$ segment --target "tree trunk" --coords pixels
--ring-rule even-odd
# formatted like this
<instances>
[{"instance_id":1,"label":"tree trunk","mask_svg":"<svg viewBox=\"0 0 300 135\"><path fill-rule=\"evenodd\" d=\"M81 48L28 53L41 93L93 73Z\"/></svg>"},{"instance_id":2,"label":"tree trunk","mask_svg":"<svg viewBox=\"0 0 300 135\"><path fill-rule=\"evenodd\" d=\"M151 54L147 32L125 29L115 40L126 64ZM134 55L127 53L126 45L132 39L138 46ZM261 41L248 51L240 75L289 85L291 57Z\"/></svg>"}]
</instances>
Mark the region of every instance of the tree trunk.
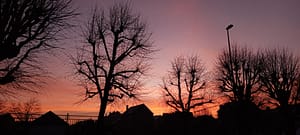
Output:
<instances>
[{"instance_id":1,"label":"tree trunk","mask_svg":"<svg viewBox=\"0 0 300 135\"><path fill-rule=\"evenodd\" d=\"M281 116L283 120L283 131L284 131L286 135L296 135L295 120L295 116L293 115L295 115L292 109L290 108L287 100L281 100L280 104L280 108Z\"/></svg>"},{"instance_id":2,"label":"tree trunk","mask_svg":"<svg viewBox=\"0 0 300 135\"><path fill-rule=\"evenodd\" d=\"M105 94L103 98L99 100L101 100L100 108L99 109L101 110L99 110L97 126L98 127L98 131L100 132L105 130L104 127L104 116L106 111L107 103L108 96Z\"/></svg>"}]
</instances>

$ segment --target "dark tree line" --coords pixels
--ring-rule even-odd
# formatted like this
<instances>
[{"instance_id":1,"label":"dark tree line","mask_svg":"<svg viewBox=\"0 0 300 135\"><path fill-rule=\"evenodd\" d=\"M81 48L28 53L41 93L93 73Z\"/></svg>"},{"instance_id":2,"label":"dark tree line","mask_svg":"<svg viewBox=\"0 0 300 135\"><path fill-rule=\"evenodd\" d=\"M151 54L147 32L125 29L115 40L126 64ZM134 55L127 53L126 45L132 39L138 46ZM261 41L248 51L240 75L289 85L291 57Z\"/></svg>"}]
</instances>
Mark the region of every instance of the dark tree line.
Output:
<instances>
[{"instance_id":1,"label":"dark tree line","mask_svg":"<svg viewBox=\"0 0 300 135\"><path fill-rule=\"evenodd\" d=\"M220 90L227 94L227 95L231 101L232 105L226 105L232 112L230 113L238 113L240 117L239 126L243 126L247 125L247 121L253 121L250 119L244 119L247 117L252 117L248 115L255 115L255 104L258 108L262 105L272 108L277 108L280 114L276 119L281 123L283 123L283 132L287 134L294 134L295 132L294 128L295 110L292 105L297 104L299 93L299 78L300 80L299 58L291 52L286 49L267 49L263 51L259 51L255 53L245 47L240 47L234 46L233 49L232 56L229 55L228 51L224 50L218 57L217 67L218 75L217 75L220 86ZM233 106L235 106L236 112ZM252 116L254 118L258 116ZM239 129L246 128L242 127Z\"/></svg>"},{"instance_id":2,"label":"dark tree line","mask_svg":"<svg viewBox=\"0 0 300 135\"><path fill-rule=\"evenodd\" d=\"M220 88L224 93L228 93L229 98L233 101L238 102L254 102L259 93L264 93L273 100L266 103L271 103L274 105L279 106L284 108L289 105L297 103L298 98L299 84L299 58L291 52L286 49L267 49L263 51L259 51L255 53L251 50L245 47L240 47L234 46L231 56L232 61L230 63L230 58L229 53L225 50L219 55L217 65L217 82L219 80Z\"/></svg>"},{"instance_id":3,"label":"dark tree line","mask_svg":"<svg viewBox=\"0 0 300 135\"><path fill-rule=\"evenodd\" d=\"M41 105L39 100L35 98L31 98L27 101L23 102L9 102L1 100L0 101L0 114L2 114L11 113L11 114L16 120L24 122L29 122L32 118L33 120L33 114L37 114L41 112Z\"/></svg>"}]
</instances>

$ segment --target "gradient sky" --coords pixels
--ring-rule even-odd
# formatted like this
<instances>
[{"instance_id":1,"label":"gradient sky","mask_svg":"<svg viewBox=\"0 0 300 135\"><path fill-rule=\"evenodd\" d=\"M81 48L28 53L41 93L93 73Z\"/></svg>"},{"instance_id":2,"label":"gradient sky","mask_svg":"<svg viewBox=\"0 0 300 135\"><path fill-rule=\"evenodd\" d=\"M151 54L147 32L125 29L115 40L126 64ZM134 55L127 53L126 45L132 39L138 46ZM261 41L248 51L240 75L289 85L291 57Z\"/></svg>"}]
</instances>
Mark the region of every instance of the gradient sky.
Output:
<instances>
[{"instance_id":1,"label":"gradient sky","mask_svg":"<svg viewBox=\"0 0 300 135\"><path fill-rule=\"evenodd\" d=\"M208 70L212 72L218 53L223 49L227 47L227 41L225 28L229 23L234 25L230 32L232 42L242 46L246 45L250 48L256 49L280 47L286 47L293 51L298 55L300 51L300 0L206 0L131 0L133 10L141 15L144 20L148 23L154 44L160 51L155 54L152 67L151 76L146 86L146 90L151 91L150 94L144 96L144 101L137 101L120 105L114 105L112 110L122 108L121 111L125 109L125 104L133 105L141 103L146 103L155 114L160 114L168 110L161 100L159 88L161 81L161 77L166 74L170 67L170 61L175 57L181 55L186 56L196 54L200 55ZM85 90L76 86L76 82L72 78L72 67L69 63L68 58L63 56L49 60L49 69L53 74L54 79L50 81L43 91L41 95L36 95L41 102L44 111L52 110L59 113L72 112L78 112L82 113L87 112L97 112L99 103L97 98L82 104L74 104L82 98L77 94ZM78 24L83 23L89 15L91 8L97 5L107 7L120 0L75 0L74 5L81 14ZM82 39L73 35L75 38L64 42L63 46L69 54L70 50L80 43Z\"/></svg>"}]
</instances>

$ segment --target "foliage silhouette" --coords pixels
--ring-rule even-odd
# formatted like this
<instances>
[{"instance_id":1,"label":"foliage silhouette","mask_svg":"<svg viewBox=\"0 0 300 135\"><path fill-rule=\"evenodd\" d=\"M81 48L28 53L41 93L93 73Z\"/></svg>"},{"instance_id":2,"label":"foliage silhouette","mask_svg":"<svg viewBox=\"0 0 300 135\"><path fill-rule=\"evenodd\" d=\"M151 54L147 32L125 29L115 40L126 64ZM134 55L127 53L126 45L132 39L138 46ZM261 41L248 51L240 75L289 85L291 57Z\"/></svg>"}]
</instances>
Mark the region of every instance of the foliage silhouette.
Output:
<instances>
[{"instance_id":1,"label":"foliage silhouette","mask_svg":"<svg viewBox=\"0 0 300 135\"><path fill-rule=\"evenodd\" d=\"M225 103L225 104L220 106L220 108L218 112L218 118L222 127L223 132L224 130L224 134L229 134L227 135L234 134L243 134L247 135L256 134L256 129L257 131L260 127L258 126L260 121L260 110L254 103L248 102L230 102L229 103Z\"/></svg>"},{"instance_id":2,"label":"foliage silhouette","mask_svg":"<svg viewBox=\"0 0 300 135\"><path fill-rule=\"evenodd\" d=\"M6 113L7 114L0 114L0 133L5 133L9 135L13 135L13 132L11 132L15 130L15 125L16 127L14 119L10 114Z\"/></svg>"},{"instance_id":3,"label":"foliage silhouette","mask_svg":"<svg viewBox=\"0 0 300 135\"><path fill-rule=\"evenodd\" d=\"M115 112L105 117L104 125L106 130L102 134L116 135L123 134L129 135L138 134L149 134L163 135L167 134L178 135L182 134L189 135L199 134L206 135L217 135L221 134L225 135L240 134L250 135L254 134L269 135L281 135L285 130L285 119L282 115L280 109L264 110L260 110L254 103L248 104L237 102L230 102L221 106L219 112L219 118L216 119L211 116L201 116L195 117L191 114L193 113L185 112L166 113L161 116L153 116L152 113L144 113L150 111L139 105L134 107L123 113ZM46 132L60 134L64 133L68 135L79 135L83 134L90 135L94 135L99 134L98 122L93 120L81 121L75 124L69 126L60 118L51 112L44 115L33 122L22 122L14 121L13 118L6 114L4 115L0 115L0 128L0 132L5 131L6 134L22 134L41 133L47 129L52 129L52 131ZM299 115L299 106L292 106L295 107ZM297 122L296 118L291 122Z\"/></svg>"}]
</instances>

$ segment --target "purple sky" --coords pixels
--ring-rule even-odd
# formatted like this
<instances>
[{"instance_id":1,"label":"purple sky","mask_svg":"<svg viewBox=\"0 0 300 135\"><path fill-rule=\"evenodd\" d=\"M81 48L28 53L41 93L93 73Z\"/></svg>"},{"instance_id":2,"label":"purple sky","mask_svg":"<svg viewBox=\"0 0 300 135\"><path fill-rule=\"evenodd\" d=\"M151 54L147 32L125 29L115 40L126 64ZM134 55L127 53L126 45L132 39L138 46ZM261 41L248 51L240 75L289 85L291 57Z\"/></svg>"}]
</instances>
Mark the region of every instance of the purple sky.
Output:
<instances>
[{"instance_id":1,"label":"purple sky","mask_svg":"<svg viewBox=\"0 0 300 135\"><path fill-rule=\"evenodd\" d=\"M227 47L227 41L225 28L229 23L234 25L230 32L232 42L236 43L240 46L247 46L253 49L258 49L280 47L286 47L293 51L298 55L300 51L300 0L252 0L250 1L234 0L141 0L131 0L133 10L141 15L144 20L149 24L149 31L153 34L152 39L155 45L160 51L155 54L153 64L151 80L146 85L148 89L151 89L152 93L145 98L147 103L156 114L163 112L159 108L163 105L151 104L149 103L157 100L161 92L158 89L161 78L170 68L170 61L175 57L181 55L185 56L198 54L206 65L209 71L212 71L218 54L223 49ZM53 72L55 79L45 88L46 94L43 94L40 99L45 110L53 110L58 112L84 110L98 112L98 100L90 101L81 105L73 104L80 99L77 95L81 88L77 87L70 77L72 67L65 62L69 60L65 56L51 60L49 70ZM81 15L78 23L84 23L94 5L100 5L107 7L120 0L75 0L74 5L78 8ZM77 37L71 41L65 41L64 48L72 48L83 40Z\"/></svg>"}]
</instances>

